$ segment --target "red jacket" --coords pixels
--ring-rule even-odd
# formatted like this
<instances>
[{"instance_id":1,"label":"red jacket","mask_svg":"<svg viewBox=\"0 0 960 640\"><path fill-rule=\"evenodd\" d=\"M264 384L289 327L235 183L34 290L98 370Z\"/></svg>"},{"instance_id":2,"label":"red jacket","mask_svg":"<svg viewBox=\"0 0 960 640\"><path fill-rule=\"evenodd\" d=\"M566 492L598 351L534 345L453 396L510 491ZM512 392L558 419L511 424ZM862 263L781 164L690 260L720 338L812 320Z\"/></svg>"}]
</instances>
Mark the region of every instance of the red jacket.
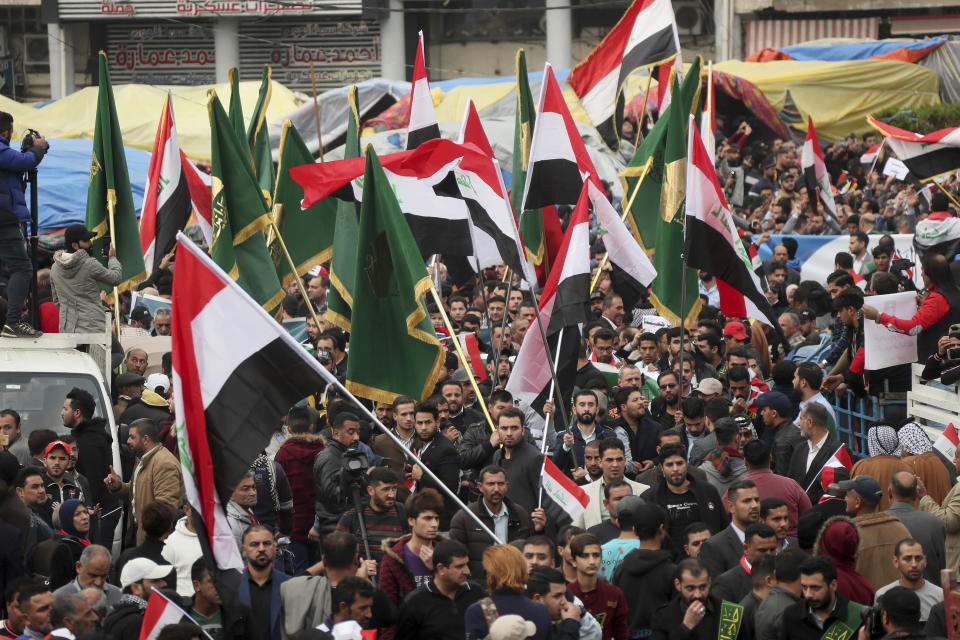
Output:
<instances>
[{"instance_id":1,"label":"red jacket","mask_svg":"<svg viewBox=\"0 0 960 640\"><path fill-rule=\"evenodd\" d=\"M380 569L378 587L395 605L399 607L407 594L413 591L417 588L414 578L406 564L404 557L404 546L412 537L412 533L401 537L384 540L382 544L383 554ZM381 629L380 640L393 640L396 630L393 626L386 629ZM431 541L434 547L443 539L439 537Z\"/></svg>"},{"instance_id":2,"label":"red jacket","mask_svg":"<svg viewBox=\"0 0 960 640\"><path fill-rule=\"evenodd\" d=\"M618 587L609 584L601 579L598 579L595 590L588 592L583 592L577 580L568 584L568 590L583 601L585 609L591 613L601 625L602 631L602 640L625 640L630 637L630 633L627 621L627 613L628 609L624 594Z\"/></svg>"},{"instance_id":3,"label":"red jacket","mask_svg":"<svg viewBox=\"0 0 960 640\"><path fill-rule=\"evenodd\" d=\"M308 434L292 434L277 451L276 460L286 474L293 495L294 509L294 525L291 540L299 542L308 542L307 535L314 522L315 487L313 479L313 464L315 456L324 449L324 440L321 435Z\"/></svg>"}]
</instances>

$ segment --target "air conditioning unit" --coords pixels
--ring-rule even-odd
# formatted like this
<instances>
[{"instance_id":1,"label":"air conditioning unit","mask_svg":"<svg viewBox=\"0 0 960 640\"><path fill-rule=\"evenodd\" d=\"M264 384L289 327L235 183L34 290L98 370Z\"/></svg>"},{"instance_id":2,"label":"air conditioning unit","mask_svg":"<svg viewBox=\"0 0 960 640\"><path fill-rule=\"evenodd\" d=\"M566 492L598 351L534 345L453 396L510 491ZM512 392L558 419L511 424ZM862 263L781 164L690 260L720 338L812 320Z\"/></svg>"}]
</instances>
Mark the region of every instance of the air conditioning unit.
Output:
<instances>
[{"instance_id":1,"label":"air conditioning unit","mask_svg":"<svg viewBox=\"0 0 960 640\"><path fill-rule=\"evenodd\" d=\"M48 36L45 34L24 34L23 61L24 65L49 65L49 47Z\"/></svg>"},{"instance_id":2,"label":"air conditioning unit","mask_svg":"<svg viewBox=\"0 0 960 640\"><path fill-rule=\"evenodd\" d=\"M684 36L697 36L702 35L707 32L705 21L709 16L705 15L702 4L699 0L675 1L673 3L676 23L679 35Z\"/></svg>"}]
</instances>

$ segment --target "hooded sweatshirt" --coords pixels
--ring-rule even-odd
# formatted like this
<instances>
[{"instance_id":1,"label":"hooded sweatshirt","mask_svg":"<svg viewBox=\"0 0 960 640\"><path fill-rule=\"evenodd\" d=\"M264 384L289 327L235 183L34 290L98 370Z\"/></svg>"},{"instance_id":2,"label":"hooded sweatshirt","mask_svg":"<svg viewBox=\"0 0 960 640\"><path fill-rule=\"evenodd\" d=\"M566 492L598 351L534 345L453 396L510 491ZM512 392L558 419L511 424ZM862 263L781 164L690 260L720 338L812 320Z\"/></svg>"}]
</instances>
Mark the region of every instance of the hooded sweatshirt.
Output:
<instances>
[{"instance_id":1,"label":"hooded sweatshirt","mask_svg":"<svg viewBox=\"0 0 960 640\"><path fill-rule=\"evenodd\" d=\"M873 587L865 577L856 571L856 558L861 536L859 527L847 516L836 516L826 521L814 546L814 555L823 555L833 559L837 569L838 590L841 595L851 601L868 606L872 605L875 593Z\"/></svg>"},{"instance_id":2,"label":"hooded sweatshirt","mask_svg":"<svg viewBox=\"0 0 960 640\"><path fill-rule=\"evenodd\" d=\"M100 283L110 286L118 286L123 278L121 263L114 257L109 258L106 267L81 248L75 252L57 251L54 255L53 265L51 269L51 288L53 301L60 310L59 333L102 333L106 328L105 311L100 299Z\"/></svg>"},{"instance_id":3,"label":"hooded sweatshirt","mask_svg":"<svg viewBox=\"0 0 960 640\"><path fill-rule=\"evenodd\" d=\"M674 580L675 565L671 561L671 554L664 550L650 550L639 548L626 555L615 571L611 583L618 587L625 594L629 594L631 605L628 612L627 622L630 629L634 631L650 629L654 612L667 603L675 595Z\"/></svg>"},{"instance_id":4,"label":"hooded sweatshirt","mask_svg":"<svg viewBox=\"0 0 960 640\"><path fill-rule=\"evenodd\" d=\"M183 597L193 597L194 591L191 576L193 563L203 555L197 534L189 530L186 525L188 518L184 517L178 521L174 530L165 540L162 555L165 560L175 567L177 574L176 592Z\"/></svg>"}]
</instances>

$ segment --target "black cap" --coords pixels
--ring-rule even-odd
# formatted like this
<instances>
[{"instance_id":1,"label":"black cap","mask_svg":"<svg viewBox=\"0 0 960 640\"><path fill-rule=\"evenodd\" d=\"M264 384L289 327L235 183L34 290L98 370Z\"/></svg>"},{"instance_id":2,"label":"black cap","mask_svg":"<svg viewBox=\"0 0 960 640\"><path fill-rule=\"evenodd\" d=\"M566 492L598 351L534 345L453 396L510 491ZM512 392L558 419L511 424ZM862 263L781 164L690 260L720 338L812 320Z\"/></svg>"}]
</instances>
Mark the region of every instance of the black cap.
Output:
<instances>
[{"instance_id":1,"label":"black cap","mask_svg":"<svg viewBox=\"0 0 960 640\"><path fill-rule=\"evenodd\" d=\"M868 502L875 504L879 503L883 497L883 492L877 480L868 475L860 475L851 480L843 481L836 483L838 488L843 491L853 490L862 498Z\"/></svg>"},{"instance_id":2,"label":"black cap","mask_svg":"<svg viewBox=\"0 0 960 640\"><path fill-rule=\"evenodd\" d=\"M755 405L759 408L767 406L773 409L782 417L788 418L792 416L793 407L789 398L781 392L777 391L767 391L759 396L755 401Z\"/></svg>"},{"instance_id":3,"label":"black cap","mask_svg":"<svg viewBox=\"0 0 960 640\"><path fill-rule=\"evenodd\" d=\"M117 376L115 384L117 388L133 385L142 385L145 381L144 377L131 372L124 372Z\"/></svg>"},{"instance_id":4,"label":"black cap","mask_svg":"<svg viewBox=\"0 0 960 640\"><path fill-rule=\"evenodd\" d=\"M816 314L813 310L808 308L803 308L805 309L800 310L798 314L799 320L802 322L812 322L816 320Z\"/></svg>"},{"instance_id":5,"label":"black cap","mask_svg":"<svg viewBox=\"0 0 960 640\"><path fill-rule=\"evenodd\" d=\"M139 322L144 322L149 323L152 319L151 313L147 307L142 305L138 305L131 311L131 320Z\"/></svg>"},{"instance_id":6,"label":"black cap","mask_svg":"<svg viewBox=\"0 0 960 640\"><path fill-rule=\"evenodd\" d=\"M72 243L82 241L91 240L96 237L96 233L87 229L84 224L75 224L66 228L64 236L65 244L68 249L72 248Z\"/></svg>"},{"instance_id":7,"label":"black cap","mask_svg":"<svg viewBox=\"0 0 960 640\"><path fill-rule=\"evenodd\" d=\"M590 299L591 301L596 300L602 300L605 296L605 294L601 291L597 290L592 293L591 292Z\"/></svg>"}]
</instances>

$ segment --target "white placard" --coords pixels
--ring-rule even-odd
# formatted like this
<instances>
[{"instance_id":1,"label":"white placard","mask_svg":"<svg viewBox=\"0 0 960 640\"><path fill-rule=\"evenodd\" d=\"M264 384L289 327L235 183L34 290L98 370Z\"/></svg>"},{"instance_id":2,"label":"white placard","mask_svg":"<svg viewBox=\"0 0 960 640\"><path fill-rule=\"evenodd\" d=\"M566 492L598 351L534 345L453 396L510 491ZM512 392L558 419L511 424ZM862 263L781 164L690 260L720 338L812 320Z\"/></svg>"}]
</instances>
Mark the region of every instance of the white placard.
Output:
<instances>
[{"instance_id":1,"label":"white placard","mask_svg":"<svg viewBox=\"0 0 960 640\"><path fill-rule=\"evenodd\" d=\"M641 327L643 332L656 333L656 331L662 328L670 328L674 325L667 319L657 315L645 315L642 319L642 325Z\"/></svg>"},{"instance_id":2,"label":"white placard","mask_svg":"<svg viewBox=\"0 0 960 640\"><path fill-rule=\"evenodd\" d=\"M905 164L900 160L891 156L886 162L883 169L883 175L890 177L891 176L899 180L904 180L909 172L909 170Z\"/></svg>"},{"instance_id":3,"label":"white placard","mask_svg":"<svg viewBox=\"0 0 960 640\"><path fill-rule=\"evenodd\" d=\"M891 331L884 326L871 320L864 320L865 354L865 369L876 370L891 366L915 362L917 358L917 337ZM912 318L917 312L915 292L902 292L893 294L866 297L864 303L875 308L880 312L900 318Z\"/></svg>"}]
</instances>

